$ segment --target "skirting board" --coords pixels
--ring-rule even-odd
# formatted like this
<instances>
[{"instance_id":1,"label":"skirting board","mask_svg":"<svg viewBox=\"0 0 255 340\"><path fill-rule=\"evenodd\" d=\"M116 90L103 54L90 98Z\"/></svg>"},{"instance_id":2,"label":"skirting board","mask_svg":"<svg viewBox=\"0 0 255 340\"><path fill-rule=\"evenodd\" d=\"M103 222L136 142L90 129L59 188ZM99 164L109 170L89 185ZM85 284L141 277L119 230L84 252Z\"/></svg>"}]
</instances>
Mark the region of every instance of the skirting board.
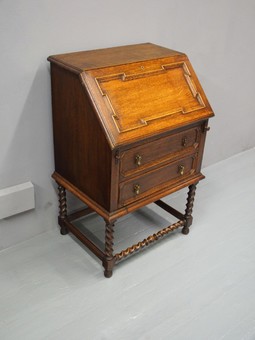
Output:
<instances>
[{"instance_id":1,"label":"skirting board","mask_svg":"<svg viewBox=\"0 0 255 340\"><path fill-rule=\"evenodd\" d=\"M0 190L0 219L6 218L31 209L35 208L34 186L31 182L28 182L10 187L5 188Z\"/></svg>"}]
</instances>

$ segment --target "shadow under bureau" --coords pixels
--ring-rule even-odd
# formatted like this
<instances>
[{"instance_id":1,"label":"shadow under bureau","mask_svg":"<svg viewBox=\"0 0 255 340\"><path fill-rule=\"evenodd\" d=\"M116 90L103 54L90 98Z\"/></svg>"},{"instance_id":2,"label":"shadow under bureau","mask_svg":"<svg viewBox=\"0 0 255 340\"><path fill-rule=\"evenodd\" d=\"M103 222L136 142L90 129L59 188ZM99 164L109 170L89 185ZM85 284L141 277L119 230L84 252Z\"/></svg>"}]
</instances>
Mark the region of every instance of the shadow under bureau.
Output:
<instances>
[{"instance_id":1,"label":"shadow under bureau","mask_svg":"<svg viewBox=\"0 0 255 340\"><path fill-rule=\"evenodd\" d=\"M103 263L105 276L110 277L115 264L129 255L154 242L181 226L183 234L188 234L192 219L192 213L196 184L205 177L200 172L206 133L208 129L208 119L214 115L202 88L186 55L154 44L141 44L57 55L48 57L51 65L52 101L54 140L55 170L52 176L58 184L59 196L59 216L58 221L63 235L70 231L88 247ZM118 253L114 253L114 224L117 219L152 202L176 217L178 221L141 241ZM93 212L99 214L105 221L105 248L101 249L74 225L72 221ZM185 213L181 213L165 203L161 198L185 187L189 188ZM80 211L68 214L67 210L66 189L77 197L87 206Z\"/></svg>"}]
</instances>

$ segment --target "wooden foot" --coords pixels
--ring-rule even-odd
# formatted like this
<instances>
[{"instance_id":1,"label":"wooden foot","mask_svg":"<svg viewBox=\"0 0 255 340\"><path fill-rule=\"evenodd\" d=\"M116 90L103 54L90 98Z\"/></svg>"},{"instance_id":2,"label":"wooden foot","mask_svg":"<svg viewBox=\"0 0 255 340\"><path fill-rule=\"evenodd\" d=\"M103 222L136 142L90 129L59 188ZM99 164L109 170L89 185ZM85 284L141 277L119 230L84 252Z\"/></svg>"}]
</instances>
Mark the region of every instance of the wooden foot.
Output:
<instances>
[{"instance_id":1,"label":"wooden foot","mask_svg":"<svg viewBox=\"0 0 255 340\"><path fill-rule=\"evenodd\" d=\"M111 270L106 270L104 271L104 275L106 278L110 278L112 276L112 272L114 271Z\"/></svg>"},{"instance_id":2,"label":"wooden foot","mask_svg":"<svg viewBox=\"0 0 255 340\"><path fill-rule=\"evenodd\" d=\"M61 235L65 235L68 234L69 231L68 230L65 226L61 226L60 231Z\"/></svg>"},{"instance_id":3,"label":"wooden foot","mask_svg":"<svg viewBox=\"0 0 255 340\"><path fill-rule=\"evenodd\" d=\"M59 211L58 222L60 226L60 232L63 236L64 235L68 234L68 230L63 223L67 216L67 207L66 192L65 188L60 185L58 185L58 189L59 205Z\"/></svg>"},{"instance_id":4,"label":"wooden foot","mask_svg":"<svg viewBox=\"0 0 255 340\"><path fill-rule=\"evenodd\" d=\"M190 231L188 227L183 227L182 232L185 236L186 235L189 234L189 230Z\"/></svg>"},{"instance_id":5,"label":"wooden foot","mask_svg":"<svg viewBox=\"0 0 255 340\"><path fill-rule=\"evenodd\" d=\"M196 184L193 184L189 186L186 208L184 217L185 219L185 223L183 228L182 231L183 234L186 235L189 233L189 227L191 226L193 218L192 215L193 208L195 195L196 188Z\"/></svg>"},{"instance_id":6,"label":"wooden foot","mask_svg":"<svg viewBox=\"0 0 255 340\"><path fill-rule=\"evenodd\" d=\"M103 261L103 265L105 269L104 274L106 278L110 278L112 275L114 263L113 250L113 235L114 229L113 231L114 223L115 222L112 222L106 221L105 238L105 257Z\"/></svg>"}]
</instances>

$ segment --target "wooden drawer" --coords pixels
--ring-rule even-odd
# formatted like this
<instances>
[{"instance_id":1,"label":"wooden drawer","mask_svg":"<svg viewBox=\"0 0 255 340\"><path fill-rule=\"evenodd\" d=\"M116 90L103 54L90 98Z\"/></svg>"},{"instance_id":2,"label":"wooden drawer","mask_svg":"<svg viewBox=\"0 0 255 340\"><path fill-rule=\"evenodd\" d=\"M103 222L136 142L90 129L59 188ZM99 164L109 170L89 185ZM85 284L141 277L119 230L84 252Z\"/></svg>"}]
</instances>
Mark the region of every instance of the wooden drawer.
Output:
<instances>
[{"instance_id":1,"label":"wooden drawer","mask_svg":"<svg viewBox=\"0 0 255 340\"><path fill-rule=\"evenodd\" d=\"M198 148L200 137L200 126L191 129L187 129L176 134L161 138L155 141L144 144L123 152L120 156L121 157L120 170L120 179L124 179L129 176L135 175L143 171L148 168L156 166L162 162L167 162L172 159L176 156L178 157L178 153L181 152L194 153L194 149Z\"/></svg>"},{"instance_id":2,"label":"wooden drawer","mask_svg":"<svg viewBox=\"0 0 255 340\"><path fill-rule=\"evenodd\" d=\"M184 158L182 158L166 165L131 179L124 182L120 183L119 190L119 206L124 206L132 202L161 190L165 187L182 180L189 176L194 174L196 170L197 157L197 153Z\"/></svg>"}]
</instances>

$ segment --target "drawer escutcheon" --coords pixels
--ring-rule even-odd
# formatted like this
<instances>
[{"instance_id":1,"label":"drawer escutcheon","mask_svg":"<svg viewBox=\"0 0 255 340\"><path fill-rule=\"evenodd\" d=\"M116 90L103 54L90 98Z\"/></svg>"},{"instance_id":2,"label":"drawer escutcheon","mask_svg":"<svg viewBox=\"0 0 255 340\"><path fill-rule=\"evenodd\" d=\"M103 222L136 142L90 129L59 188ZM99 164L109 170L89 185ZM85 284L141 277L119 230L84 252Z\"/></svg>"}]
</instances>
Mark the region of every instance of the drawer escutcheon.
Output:
<instances>
[{"instance_id":1,"label":"drawer escutcheon","mask_svg":"<svg viewBox=\"0 0 255 340\"><path fill-rule=\"evenodd\" d=\"M182 164L181 166L180 164L179 169L178 171L181 176L185 174L184 173L185 168Z\"/></svg>"},{"instance_id":2,"label":"drawer escutcheon","mask_svg":"<svg viewBox=\"0 0 255 340\"><path fill-rule=\"evenodd\" d=\"M138 165L136 166L140 166L141 165L142 157L140 154L137 154L135 157L135 163Z\"/></svg>"},{"instance_id":3,"label":"drawer escutcheon","mask_svg":"<svg viewBox=\"0 0 255 340\"><path fill-rule=\"evenodd\" d=\"M140 192L140 185L139 184L135 184L134 187L134 191L137 196Z\"/></svg>"},{"instance_id":4,"label":"drawer escutcheon","mask_svg":"<svg viewBox=\"0 0 255 340\"><path fill-rule=\"evenodd\" d=\"M184 148L187 144L187 137L186 136L182 138L182 145Z\"/></svg>"}]
</instances>

